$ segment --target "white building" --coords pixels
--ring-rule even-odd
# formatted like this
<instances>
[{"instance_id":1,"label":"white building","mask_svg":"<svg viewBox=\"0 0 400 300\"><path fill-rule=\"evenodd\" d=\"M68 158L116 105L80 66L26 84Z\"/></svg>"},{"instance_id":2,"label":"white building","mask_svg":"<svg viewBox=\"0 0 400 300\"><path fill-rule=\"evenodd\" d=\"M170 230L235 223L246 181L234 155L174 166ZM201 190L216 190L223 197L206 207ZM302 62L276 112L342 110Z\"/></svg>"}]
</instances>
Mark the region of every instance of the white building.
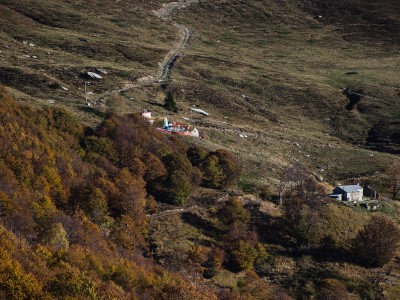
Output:
<instances>
[{"instance_id":1,"label":"white building","mask_svg":"<svg viewBox=\"0 0 400 300\"><path fill-rule=\"evenodd\" d=\"M362 201L363 197L363 187L357 184L358 185L342 185L335 188L330 196L331 197L339 200L356 202L357 201Z\"/></svg>"}]
</instances>

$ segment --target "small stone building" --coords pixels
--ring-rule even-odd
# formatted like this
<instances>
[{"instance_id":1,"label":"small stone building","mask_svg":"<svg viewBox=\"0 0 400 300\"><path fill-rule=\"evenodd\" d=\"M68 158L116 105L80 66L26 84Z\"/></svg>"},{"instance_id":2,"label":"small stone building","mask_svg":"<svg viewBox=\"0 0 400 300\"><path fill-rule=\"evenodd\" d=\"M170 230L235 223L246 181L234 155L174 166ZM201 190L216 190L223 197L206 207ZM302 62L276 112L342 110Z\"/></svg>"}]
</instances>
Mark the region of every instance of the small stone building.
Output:
<instances>
[{"instance_id":1,"label":"small stone building","mask_svg":"<svg viewBox=\"0 0 400 300\"><path fill-rule=\"evenodd\" d=\"M363 187L357 184L358 185L342 185L335 188L330 196L333 198L337 198L337 199L345 201L350 201L354 202L358 201L362 201L363 197Z\"/></svg>"}]
</instances>

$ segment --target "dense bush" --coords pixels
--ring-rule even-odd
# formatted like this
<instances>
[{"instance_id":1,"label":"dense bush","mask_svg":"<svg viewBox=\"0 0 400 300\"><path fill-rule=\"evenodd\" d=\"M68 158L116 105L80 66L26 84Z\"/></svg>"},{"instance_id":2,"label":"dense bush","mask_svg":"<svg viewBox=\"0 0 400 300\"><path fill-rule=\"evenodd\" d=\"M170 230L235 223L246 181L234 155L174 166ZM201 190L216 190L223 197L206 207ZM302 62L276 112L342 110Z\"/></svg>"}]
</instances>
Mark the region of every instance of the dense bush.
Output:
<instances>
[{"instance_id":1,"label":"dense bush","mask_svg":"<svg viewBox=\"0 0 400 300\"><path fill-rule=\"evenodd\" d=\"M202 165L202 169L204 173L204 185L208 187L220 189L230 187L235 184L241 172L241 168L238 162L234 156L226 150L221 149L214 152L209 153L204 159Z\"/></svg>"},{"instance_id":2,"label":"dense bush","mask_svg":"<svg viewBox=\"0 0 400 300\"><path fill-rule=\"evenodd\" d=\"M166 97L165 96L165 101L164 106L167 110L175 112L178 112L178 108L176 102L172 93L173 92L168 91Z\"/></svg>"},{"instance_id":3,"label":"dense bush","mask_svg":"<svg viewBox=\"0 0 400 300\"><path fill-rule=\"evenodd\" d=\"M182 171L174 171L169 174L166 183L166 200L170 203L176 205L182 206L191 193L192 189L190 178Z\"/></svg>"},{"instance_id":4,"label":"dense bush","mask_svg":"<svg viewBox=\"0 0 400 300\"><path fill-rule=\"evenodd\" d=\"M66 296L77 297L81 296L86 297L89 299L97 299L96 290L96 284L89 278L82 273L82 272L75 268L70 267L69 265L65 265L64 268L66 269L55 275L55 277L48 282L47 289L53 295L57 297L64 297Z\"/></svg>"},{"instance_id":5,"label":"dense bush","mask_svg":"<svg viewBox=\"0 0 400 300\"><path fill-rule=\"evenodd\" d=\"M372 216L370 220L358 234L353 241L353 250L357 260L359 260L363 265L371 267L381 267L390 261L394 256L400 242L400 231L397 225L391 220L386 217L377 215L378 216Z\"/></svg>"}]
</instances>

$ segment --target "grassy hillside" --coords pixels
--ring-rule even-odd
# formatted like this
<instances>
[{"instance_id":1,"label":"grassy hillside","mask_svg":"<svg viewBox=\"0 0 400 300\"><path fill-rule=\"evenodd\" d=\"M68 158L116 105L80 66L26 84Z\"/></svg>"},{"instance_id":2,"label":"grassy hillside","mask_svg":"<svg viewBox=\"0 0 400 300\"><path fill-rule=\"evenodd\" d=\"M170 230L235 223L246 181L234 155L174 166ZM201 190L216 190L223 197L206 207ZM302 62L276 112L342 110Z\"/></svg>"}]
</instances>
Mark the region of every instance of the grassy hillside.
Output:
<instances>
[{"instance_id":1,"label":"grassy hillside","mask_svg":"<svg viewBox=\"0 0 400 300\"><path fill-rule=\"evenodd\" d=\"M391 157L363 150L358 147L397 153L399 120L397 65L396 58L399 51L396 35L397 13L394 1L386 1L378 6L371 2L285 1L279 4L273 1L229 1L201 1L173 13L174 20L188 27L193 32L188 46L176 64L172 74L172 81L167 88L173 92L181 109L179 116L189 116L188 105L198 105L211 113L211 117L197 120L198 124L207 134L210 140L206 147L227 147L243 160L246 170L260 170L255 174L258 178L266 168L271 170L267 177L277 177L275 170L281 169L283 165L299 160L313 168L323 164L328 171L325 177L332 182L374 173L385 168ZM163 1L144 4L137 1L82 4L73 1L65 3L42 1L35 3L2 1L2 35L5 43L2 47L0 81L19 92L18 97L48 105L54 102L71 107L86 124L95 124L109 108L121 113L151 108L161 117L166 113L155 104L162 102L164 92L155 83L135 86L135 80L158 72L158 65L179 39L179 33L170 21L160 20L151 12L168 1ZM90 80L89 99L95 106L87 107L84 98L84 73L104 69L107 73L101 81ZM116 90L133 83L133 87L124 93L126 98L117 95ZM373 155L370 164L364 164L365 158ZM237 137L242 132L247 133L247 139Z\"/></svg>"},{"instance_id":2,"label":"grassy hillside","mask_svg":"<svg viewBox=\"0 0 400 300\"><path fill-rule=\"evenodd\" d=\"M180 5L164 6L168 0L142 1L134 0L102 1L0 0L0 83L7 88L0 88L0 174L0 270L0 298L41 299L51 298L108 299L354 299L399 298L399 251L394 249L385 265L372 268L356 248L360 231L375 216L383 216L398 223L399 203L385 199L391 193L385 168L400 154L399 41L400 11L396 0L371 1L257 0L179 1ZM325 198L331 187L338 183L368 183L377 188L383 199L377 212L332 202ZM133 115L145 108L151 110L156 117L182 121L189 119L202 133L203 139L179 139L162 135ZM284 193L284 206L274 205L282 169L298 162L308 168L301 185L294 185ZM166 111L162 103L170 91L179 107L177 114ZM157 80L164 63L173 61L171 74L163 83ZM194 106L209 112L209 117L189 111ZM167 14L161 19L153 12L163 6ZM87 71L102 75L101 81L88 77ZM388 221L391 233L398 228Z\"/></svg>"},{"instance_id":3,"label":"grassy hillside","mask_svg":"<svg viewBox=\"0 0 400 300\"><path fill-rule=\"evenodd\" d=\"M257 177L272 176L284 164L299 160L313 169L322 164L327 172L321 175L331 181L341 181L382 170L391 158L375 152L366 151L360 148L389 151L397 154L399 108L396 104L398 100L398 66L396 59L399 49L398 44L394 42L396 34L393 25L388 27L383 35L372 35L367 39L361 39L381 27L374 13L374 22L365 21L366 8L359 2L343 4L343 8L327 1L325 10L316 2L290 1L276 2L254 1L250 2L232 1L227 5L225 1L204 2L177 16L177 21L195 30L191 46L178 63L172 87L183 103L199 105L227 124L210 121L208 125L215 130L208 131L211 140L235 149L249 164L249 168ZM378 7L373 6L380 18L387 15L388 23L397 23L396 10L392 9L393 3L388 1ZM359 13L354 18L365 20L350 27L344 26L346 18L333 18L350 6ZM240 132L251 133L247 139L238 138ZM348 40L350 33L360 37ZM343 92L344 87L351 91L347 94Z\"/></svg>"},{"instance_id":4,"label":"grassy hillside","mask_svg":"<svg viewBox=\"0 0 400 300\"><path fill-rule=\"evenodd\" d=\"M114 1L101 1L91 3L50 1L28 1L16 3L12 1L1 1L1 35L2 39L0 63L0 82L22 93L21 98L45 104L52 100L72 108L77 111L85 122L94 124L96 117L90 109L91 114L87 114L84 92L84 82L90 80L84 77L85 72L90 71L100 73L105 79L101 81L92 81L88 87L89 99L98 104L98 109L103 110L104 102L98 102L98 94L118 89L140 77L157 72L157 64L171 48L177 35L171 28L167 28L159 19L149 13L156 3L151 5L133 1L118 4ZM104 70L108 74L102 74L98 69Z\"/></svg>"},{"instance_id":5,"label":"grassy hillside","mask_svg":"<svg viewBox=\"0 0 400 300\"><path fill-rule=\"evenodd\" d=\"M315 19L314 15L303 9L304 3L288 1L277 4L254 1L246 4L240 1L232 1L228 7L223 1L214 3L202 2L178 20L192 27L198 36L178 67L183 78L191 77L187 82L190 102L198 101L222 108L226 114L232 114L236 118L264 122L268 125L281 122L288 125L294 131L300 122L307 131L326 131L342 139L363 144L372 126L381 122L397 122L399 111L395 104L398 96L395 57L399 50L397 43L386 43L380 48L381 41L372 39L361 43L356 40L346 41L345 36L357 32L343 32L357 29L367 34L375 24L361 23L353 29L341 28L340 19L337 24L330 23L324 19ZM348 88L371 97L362 97L356 105L349 105L350 100L338 89ZM393 28L389 30L392 36L396 35ZM204 22L207 18L214 22ZM196 88L192 85L201 85Z\"/></svg>"}]
</instances>

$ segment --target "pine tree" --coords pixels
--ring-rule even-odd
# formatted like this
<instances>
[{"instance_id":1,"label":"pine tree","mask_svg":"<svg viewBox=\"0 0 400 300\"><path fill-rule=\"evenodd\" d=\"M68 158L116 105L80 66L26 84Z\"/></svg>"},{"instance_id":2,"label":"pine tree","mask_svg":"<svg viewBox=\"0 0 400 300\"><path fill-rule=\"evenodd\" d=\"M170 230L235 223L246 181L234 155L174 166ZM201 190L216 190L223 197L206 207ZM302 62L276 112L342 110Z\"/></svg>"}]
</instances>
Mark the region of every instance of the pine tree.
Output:
<instances>
[{"instance_id":1,"label":"pine tree","mask_svg":"<svg viewBox=\"0 0 400 300\"><path fill-rule=\"evenodd\" d=\"M165 103L164 106L167 110L175 112L178 112L177 104L176 103L173 94L169 91L168 91L165 99Z\"/></svg>"}]
</instances>

